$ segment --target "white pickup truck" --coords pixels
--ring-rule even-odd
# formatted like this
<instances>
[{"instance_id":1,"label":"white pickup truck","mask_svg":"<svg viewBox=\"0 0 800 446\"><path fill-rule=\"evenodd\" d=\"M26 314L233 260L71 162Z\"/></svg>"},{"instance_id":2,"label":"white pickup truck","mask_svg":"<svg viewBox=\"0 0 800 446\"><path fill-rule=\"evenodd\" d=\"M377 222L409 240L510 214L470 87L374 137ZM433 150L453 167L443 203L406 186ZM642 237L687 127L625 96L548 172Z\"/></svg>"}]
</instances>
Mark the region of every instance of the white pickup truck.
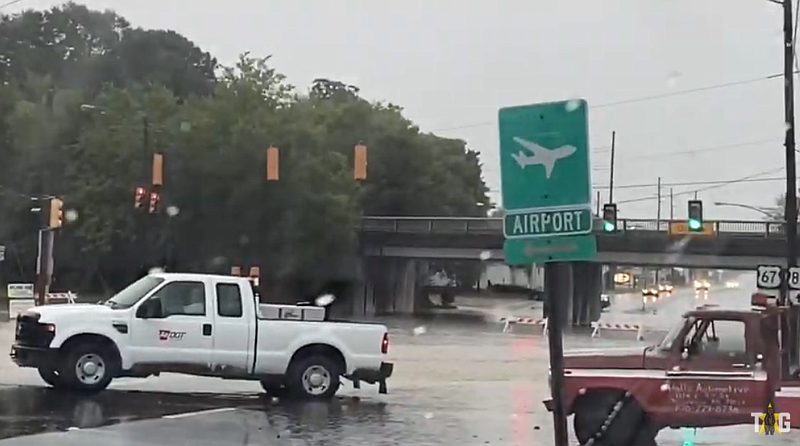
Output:
<instances>
[{"instance_id":1,"label":"white pickup truck","mask_svg":"<svg viewBox=\"0 0 800 446\"><path fill-rule=\"evenodd\" d=\"M386 379L392 375L393 364L384 361L389 345L387 328L379 324L324 321L324 307L258 304L251 285L246 278L200 274L158 273L143 277L101 304L64 304L35 307L17 317L15 342L11 350L11 358L18 366L37 368L42 378L53 387L90 391L103 390L117 377L145 377L167 372L245 380L259 380L268 393L323 400L334 396L343 377L351 380L357 389L362 382L379 385L379 393L386 393Z\"/></svg>"}]
</instances>

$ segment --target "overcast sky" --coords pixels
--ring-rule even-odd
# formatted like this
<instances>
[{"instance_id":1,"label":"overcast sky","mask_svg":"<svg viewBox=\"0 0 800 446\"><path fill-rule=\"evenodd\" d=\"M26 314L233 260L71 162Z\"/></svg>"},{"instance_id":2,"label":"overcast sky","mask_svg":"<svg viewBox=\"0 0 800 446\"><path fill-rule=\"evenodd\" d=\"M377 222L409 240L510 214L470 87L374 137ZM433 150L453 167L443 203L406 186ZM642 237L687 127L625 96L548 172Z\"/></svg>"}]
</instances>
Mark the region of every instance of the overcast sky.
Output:
<instances>
[{"instance_id":1,"label":"overcast sky","mask_svg":"<svg viewBox=\"0 0 800 446\"><path fill-rule=\"evenodd\" d=\"M423 130L466 140L470 147L480 151L493 201L500 202L497 109L504 106L583 97L589 102L594 184L607 200L611 133L617 131L616 199L622 217L656 218L658 200L624 202L657 195L657 177L663 180L662 217L669 218L670 184L754 177L762 181L734 184L698 192L705 203L706 218L762 218L753 211L712 205L718 201L770 206L786 184L775 179L784 174L782 82L779 78L644 101L607 105L622 101L765 77L782 72L782 16L781 7L766 0L408 0L401 2L374 0L88 0L81 2L94 9L113 9L139 27L174 29L229 64L245 50L259 56L272 54L275 67L287 75L290 82L305 89L315 77L329 77L358 85L366 98L397 103ZM686 202L700 186L673 186L675 218L686 216ZM7 13L27 8L45 8L62 2L47 0L27 0L2 11Z\"/></svg>"}]
</instances>

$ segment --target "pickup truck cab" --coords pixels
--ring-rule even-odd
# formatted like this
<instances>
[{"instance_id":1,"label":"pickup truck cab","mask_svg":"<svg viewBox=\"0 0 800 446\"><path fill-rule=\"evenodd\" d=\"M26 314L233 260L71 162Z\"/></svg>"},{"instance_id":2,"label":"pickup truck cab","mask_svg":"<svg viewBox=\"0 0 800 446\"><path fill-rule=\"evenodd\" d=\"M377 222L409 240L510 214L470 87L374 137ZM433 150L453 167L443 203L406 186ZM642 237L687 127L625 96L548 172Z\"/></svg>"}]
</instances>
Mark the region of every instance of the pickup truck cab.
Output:
<instances>
[{"instance_id":1,"label":"pickup truck cab","mask_svg":"<svg viewBox=\"0 0 800 446\"><path fill-rule=\"evenodd\" d=\"M387 327L377 324L324 321L324 307L258 304L251 285L247 278L200 274L158 273L141 278L105 302L98 304L69 304L34 307L17 318L15 341L11 350L11 358L18 366L37 368L41 377L53 387L92 391L103 390L116 377L144 377L169 372L229 379L258 380L268 393L315 399L331 398L339 387L342 377L352 380L356 389L362 381L380 385L379 391L386 394L386 379L392 375L393 365L383 361L389 346Z\"/></svg>"},{"instance_id":2,"label":"pickup truck cab","mask_svg":"<svg viewBox=\"0 0 800 446\"><path fill-rule=\"evenodd\" d=\"M567 414L574 414L574 429L579 443L609 446L656 446L655 435L663 428L697 428L755 423L753 414L764 414L770 406L782 424L779 428L800 427L800 382L796 368L784 367L783 359L792 347L786 345L786 352L780 352L780 326L786 326L787 314L798 309L776 307L773 299L756 293L752 300L760 306L752 310L731 310L710 306L703 306L686 313L659 345L641 348L588 351L565 355L563 401ZM553 410L552 399L544 402L548 410Z\"/></svg>"}]
</instances>

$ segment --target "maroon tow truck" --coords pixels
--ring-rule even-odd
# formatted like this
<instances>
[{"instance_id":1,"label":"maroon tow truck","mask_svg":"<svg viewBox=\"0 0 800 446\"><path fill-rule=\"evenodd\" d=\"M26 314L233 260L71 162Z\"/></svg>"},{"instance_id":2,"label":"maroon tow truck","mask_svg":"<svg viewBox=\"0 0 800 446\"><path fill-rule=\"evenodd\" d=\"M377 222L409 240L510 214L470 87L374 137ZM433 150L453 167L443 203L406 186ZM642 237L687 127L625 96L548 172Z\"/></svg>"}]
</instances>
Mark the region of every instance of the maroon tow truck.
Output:
<instances>
[{"instance_id":1,"label":"maroon tow truck","mask_svg":"<svg viewBox=\"0 0 800 446\"><path fill-rule=\"evenodd\" d=\"M564 360L564 406L568 415L573 415L574 430L580 445L611 446L655 446L657 433L664 428L700 428L754 423L753 413L764 413L770 403L777 414L788 414L792 428L800 427L800 375L797 368L798 333L795 328L786 349L780 348L781 328L791 326L789 317L797 308L777 306L773 297L757 293L752 296L753 310L727 310L714 306L706 306L687 312L679 323L668 333L660 344L626 351L602 351L579 354L566 354ZM552 400L546 400L544 405L552 412Z\"/></svg>"}]
</instances>

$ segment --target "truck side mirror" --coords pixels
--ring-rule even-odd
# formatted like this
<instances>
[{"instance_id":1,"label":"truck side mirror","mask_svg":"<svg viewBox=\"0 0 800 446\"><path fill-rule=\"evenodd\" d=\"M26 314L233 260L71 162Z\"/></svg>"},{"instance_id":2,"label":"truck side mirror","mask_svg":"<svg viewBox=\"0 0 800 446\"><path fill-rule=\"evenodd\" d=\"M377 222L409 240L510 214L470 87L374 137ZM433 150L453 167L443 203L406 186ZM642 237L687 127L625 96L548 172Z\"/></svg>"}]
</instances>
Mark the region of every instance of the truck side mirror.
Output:
<instances>
[{"instance_id":1,"label":"truck side mirror","mask_svg":"<svg viewBox=\"0 0 800 446\"><path fill-rule=\"evenodd\" d=\"M147 301L143 302L138 309L136 314L137 318L146 319L152 319L163 318L161 310L160 300L156 299L148 299Z\"/></svg>"}]
</instances>

